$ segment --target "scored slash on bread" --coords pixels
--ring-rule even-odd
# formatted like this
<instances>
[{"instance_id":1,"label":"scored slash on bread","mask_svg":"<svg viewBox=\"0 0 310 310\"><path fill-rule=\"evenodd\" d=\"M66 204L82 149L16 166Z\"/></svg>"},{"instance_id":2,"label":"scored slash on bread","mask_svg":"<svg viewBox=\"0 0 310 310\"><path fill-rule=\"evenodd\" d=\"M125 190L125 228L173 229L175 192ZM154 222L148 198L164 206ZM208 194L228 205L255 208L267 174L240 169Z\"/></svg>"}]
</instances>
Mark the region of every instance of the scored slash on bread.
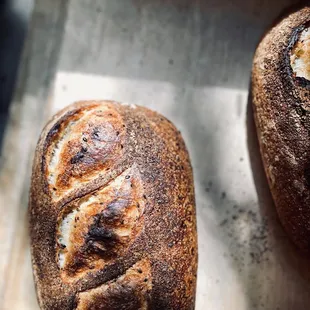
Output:
<instances>
[{"instance_id":1,"label":"scored slash on bread","mask_svg":"<svg viewBox=\"0 0 310 310\"><path fill-rule=\"evenodd\" d=\"M62 272L62 277L64 281L69 281L81 277L85 272L98 270L104 267L104 265L122 254L137 234L141 231L143 224L143 215L145 203L143 196L143 187L141 181L140 174L137 168L133 167L126 170L112 181L106 186L91 194L70 203L63 208L60 213L58 223L58 262Z\"/></svg>"},{"instance_id":2,"label":"scored slash on bread","mask_svg":"<svg viewBox=\"0 0 310 310\"><path fill-rule=\"evenodd\" d=\"M291 238L299 247L308 252L310 251L310 129L310 80L310 39L310 7L305 8L286 17L269 31L259 44L254 57L252 73L252 96L255 119L262 157L271 192L281 221L285 229Z\"/></svg>"},{"instance_id":3,"label":"scored slash on bread","mask_svg":"<svg viewBox=\"0 0 310 310\"><path fill-rule=\"evenodd\" d=\"M124 138L126 130L120 116L111 105L89 105L77 112L67 114L63 120L56 122L46 138L52 142L46 146L46 159L44 163L46 172L48 176L48 185L54 199L58 200L78 186L82 186L86 182L93 180L99 173L103 173L113 167L113 164L117 163L123 151Z\"/></svg>"},{"instance_id":4,"label":"scored slash on bread","mask_svg":"<svg viewBox=\"0 0 310 310\"><path fill-rule=\"evenodd\" d=\"M197 266L197 236L194 191L191 165L187 151L181 135L167 119L149 109L106 101L77 102L57 114L43 130L37 146L34 160L29 205L31 247L34 275L38 298L41 309L65 310L80 309L194 309Z\"/></svg>"}]
</instances>

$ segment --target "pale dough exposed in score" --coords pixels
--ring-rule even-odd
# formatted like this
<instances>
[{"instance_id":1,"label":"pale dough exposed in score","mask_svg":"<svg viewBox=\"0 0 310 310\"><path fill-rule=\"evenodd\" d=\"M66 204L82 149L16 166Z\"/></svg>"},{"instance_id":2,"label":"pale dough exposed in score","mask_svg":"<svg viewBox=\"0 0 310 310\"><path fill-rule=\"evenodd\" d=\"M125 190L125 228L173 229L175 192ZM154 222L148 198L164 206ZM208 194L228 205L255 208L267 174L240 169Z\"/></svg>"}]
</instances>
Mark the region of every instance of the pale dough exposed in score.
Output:
<instances>
[{"instance_id":1,"label":"pale dough exposed in score","mask_svg":"<svg viewBox=\"0 0 310 310\"><path fill-rule=\"evenodd\" d=\"M310 27L308 27L303 30L300 35L298 40L293 48L291 52L290 58L290 62L294 75L297 77L306 78L304 79L310 80Z\"/></svg>"}]
</instances>

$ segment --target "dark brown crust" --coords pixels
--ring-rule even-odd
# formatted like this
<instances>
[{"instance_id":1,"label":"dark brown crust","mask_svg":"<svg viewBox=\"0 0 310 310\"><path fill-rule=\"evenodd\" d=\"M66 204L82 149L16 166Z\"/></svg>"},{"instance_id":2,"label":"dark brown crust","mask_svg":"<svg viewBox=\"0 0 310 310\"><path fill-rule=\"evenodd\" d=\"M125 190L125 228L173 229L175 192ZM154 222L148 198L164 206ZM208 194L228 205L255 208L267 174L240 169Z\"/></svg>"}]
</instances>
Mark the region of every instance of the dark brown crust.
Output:
<instances>
[{"instance_id":1,"label":"dark brown crust","mask_svg":"<svg viewBox=\"0 0 310 310\"><path fill-rule=\"evenodd\" d=\"M309 111L310 101L309 81L302 78L295 78L290 65L290 53L304 27L309 26L310 16L310 8L307 7L288 16L269 31L258 46L254 59L252 75L252 94L255 118L263 161L269 184L281 222L292 239L299 247L306 251L310 252L310 147L310 115Z\"/></svg>"},{"instance_id":2,"label":"dark brown crust","mask_svg":"<svg viewBox=\"0 0 310 310\"><path fill-rule=\"evenodd\" d=\"M191 165L185 145L180 134L170 122L159 114L142 107L133 107L105 101L94 101L92 102L77 102L55 115L42 132L36 151L34 161L29 206L31 247L33 266L38 298L41 309L70 310L77 308L77 294L98 287L121 276L137 262L146 259L151 263L152 290L149 294L148 309L194 309L197 265L197 242L194 191ZM137 225L143 224L142 230L134 234L133 238L117 257L98 270L90 271L82 276L69 281L63 281L57 259L57 228L60 212L80 198L94 193L103 188L123 172L132 167L137 167L143 186L143 197L145 201L143 219ZM63 129L62 123L77 113L98 108L107 107L115 112L116 118L109 120L113 128L118 128L122 124L119 134L121 147L114 148L110 151L106 165L102 167L102 158L98 157L98 162L93 163L90 171L86 160L80 168L74 186L68 186L71 176L67 177L67 183L58 184L59 188L67 188L60 196L55 196L48 180L49 147ZM65 160L66 171L73 171L75 167L71 169L69 164L76 165L77 161ZM60 155L60 160L69 156L75 156L70 148L65 155ZM84 180L84 174L94 170L99 172ZM76 151L83 147L78 145L79 137L73 142ZM91 123L94 117L90 116L86 123ZM114 135L105 131L104 135ZM136 193L133 197L138 197Z\"/></svg>"}]
</instances>

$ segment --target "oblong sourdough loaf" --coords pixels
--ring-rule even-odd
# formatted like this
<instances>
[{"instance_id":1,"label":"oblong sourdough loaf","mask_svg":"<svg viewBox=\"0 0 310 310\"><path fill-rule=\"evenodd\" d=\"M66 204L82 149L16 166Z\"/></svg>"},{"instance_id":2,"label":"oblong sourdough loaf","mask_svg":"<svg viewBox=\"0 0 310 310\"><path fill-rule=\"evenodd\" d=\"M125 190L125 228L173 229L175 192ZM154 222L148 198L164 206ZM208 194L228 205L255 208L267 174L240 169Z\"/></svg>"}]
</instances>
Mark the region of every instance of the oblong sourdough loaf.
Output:
<instances>
[{"instance_id":1,"label":"oblong sourdough loaf","mask_svg":"<svg viewBox=\"0 0 310 310\"><path fill-rule=\"evenodd\" d=\"M307 7L285 18L268 32L259 45L255 54L252 73L252 97L254 108L255 118L263 161L269 184L281 222L292 239L299 247L306 251L310 252L310 27L310 8Z\"/></svg>"},{"instance_id":2,"label":"oblong sourdough loaf","mask_svg":"<svg viewBox=\"0 0 310 310\"><path fill-rule=\"evenodd\" d=\"M134 310L141 309L194 309L197 265L197 243L194 192L191 166L186 148L181 135L169 121L160 115L145 108L105 101L77 102L59 113L48 123L41 135L35 154L30 195L30 231L33 268L38 298L41 309L65 310L80 309Z\"/></svg>"}]
</instances>

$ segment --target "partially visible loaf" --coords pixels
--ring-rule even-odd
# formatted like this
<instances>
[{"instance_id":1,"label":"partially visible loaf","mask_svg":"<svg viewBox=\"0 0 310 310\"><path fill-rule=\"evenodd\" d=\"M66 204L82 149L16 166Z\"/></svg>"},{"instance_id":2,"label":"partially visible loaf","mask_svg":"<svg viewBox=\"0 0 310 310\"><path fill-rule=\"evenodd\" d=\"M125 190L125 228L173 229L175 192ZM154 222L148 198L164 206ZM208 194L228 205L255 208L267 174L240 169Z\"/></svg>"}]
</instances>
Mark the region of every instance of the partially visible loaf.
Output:
<instances>
[{"instance_id":1,"label":"partially visible loaf","mask_svg":"<svg viewBox=\"0 0 310 310\"><path fill-rule=\"evenodd\" d=\"M281 222L292 240L302 249L308 252L310 251L310 123L310 43L310 7L305 8L288 16L272 28L264 37L258 47L254 57L252 76L252 95L255 118L262 156L268 181Z\"/></svg>"},{"instance_id":2,"label":"partially visible loaf","mask_svg":"<svg viewBox=\"0 0 310 310\"><path fill-rule=\"evenodd\" d=\"M37 146L33 166L29 205L31 248L34 276L40 308L45 310L100 309L114 310L160 309L183 310L194 309L197 266L197 241L194 190L191 164L183 139L172 123L162 116L146 108L107 101L89 101L74 103L53 117L43 130Z\"/></svg>"}]
</instances>

